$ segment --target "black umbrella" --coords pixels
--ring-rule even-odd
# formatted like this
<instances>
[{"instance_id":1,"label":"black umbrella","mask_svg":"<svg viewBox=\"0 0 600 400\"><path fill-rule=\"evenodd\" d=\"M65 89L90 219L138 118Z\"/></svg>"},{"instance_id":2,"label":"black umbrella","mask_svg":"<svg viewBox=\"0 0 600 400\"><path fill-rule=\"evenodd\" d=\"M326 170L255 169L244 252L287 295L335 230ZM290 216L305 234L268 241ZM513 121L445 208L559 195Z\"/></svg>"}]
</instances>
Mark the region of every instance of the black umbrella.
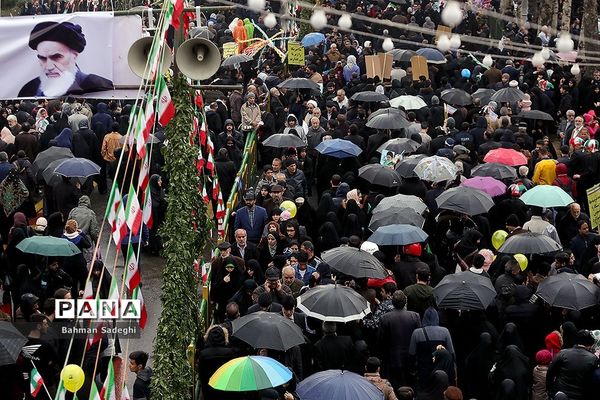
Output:
<instances>
[{"instance_id":1,"label":"black umbrella","mask_svg":"<svg viewBox=\"0 0 600 400\"><path fill-rule=\"evenodd\" d=\"M401 182L401 178L399 174L394 170L390 168L385 167L380 164L369 164L359 168L358 176L366 180L372 184L388 187L393 187L398 186Z\"/></svg>"},{"instance_id":2,"label":"black umbrella","mask_svg":"<svg viewBox=\"0 0 600 400\"><path fill-rule=\"evenodd\" d=\"M476 98L480 99L480 104L485 104L489 103L490 100L492 95L496 92L494 89L481 88L477 90L470 96L474 99Z\"/></svg>"},{"instance_id":3,"label":"black umbrella","mask_svg":"<svg viewBox=\"0 0 600 400\"><path fill-rule=\"evenodd\" d=\"M386 114L392 114L399 115L406 119L406 112L398 108L393 107L390 107L386 108L382 108L370 114L368 118L368 121L374 118L379 115Z\"/></svg>"},{"instance_id":4,"label":"black umbrella","mask_svg":"<svg viewBox=\"0 0 600 400\"><path fill-rule=\"evenodd\" d=\"M15 364L23 347L27 341L27 339L22 333L17 330L11 322L7 321L0 321L0 366Z\"/></svg>"},{"instance_id":5,"label":"black umbrella","mask_svg":"<svg viewBox=\"0 0 600 400\"><path fill-rule=\"evenodd\" d=\"M486 213L493 207L494 203L491 197L486 193L482 191L468 187L462 186L449 189L445 191L436 198L437 208L455 211L472 216Z\"/></svg>"},{"instance_id":6,"label":"black umbrella","mask_svg":"<svg viewBox=\"0 0 600 400\"><path fill-rule=\"evenodd\" d=\"M388 53L393 55L393 60L395 61L406 62L410 62L412 57L417 55L415 51L411 50L394 49ZM398 3L396 4L400 4L402 3Z\"/></svg>"},{"instance_id":7,"label":"black umbrella","mask_svg":"<svg viewBox=\"0 0 600 400\"><path fill-rule=\"evenodd\" d=\"M525 255L534 254L553 253L562 249L561 245L551 238L543 234L531 232L526 232L512 236L505 241L498 251L501 253L512 254L516 254L520 253Z\"/></svg>"},{"instance_id":8,"label":"black umbrella","mask_svg":"<svg viewBox=\"0 0 600 400\"><path fill-rule=\"evenodd\" d=\"M421 228L424 226L425 219L412 208L404 207L400 204L399 207L392 207L373 214L369 224L369 229L373 231L382 226L398 224L406 224L415 226Z\"/></svg>"},{"instance_id":9,"label":"black umbrella","mask_svg":"<svg viewBox=\"0 0 600 400\"><path fill-rule=\"evenodd\" d=\"M545 112L537 110L531 110L527 111L521 111L516 117L527 119L537 120L554 121L554 118L549 114Z\"/></svg>"},{"instance_id":10,"label":"black umbrella","mask_svg":"<svg viewBox=\"0 0 600 400\"><path fill-rule=\"evenodd\" d=\"M516 87L508 87L499 90L491 96L490 101L494 101L499 103L504 102L512 103L521 100L525 99L525 93Z\"/></svg>"},{"instance_id":11,"label":"black umbrella","mask_svg":"<svg viewBox=\"0 0 600 400\"><path fill-rule=\"evenodd\" d=\"M569 273L561 273L546 278L539 284L536 295L552 306L573 310L580 310L597 305L599 301L600 291L597 286L582 275Z\"/></svg>"},{"instance_id":12,"label":"black umbrella","mask_svg":"<svg viewBox=\"0 0 600 400\"><path fill-rule=\"evenodd\" d=\"M378 129L384 129L397 130L411 126L407 119L402 116L399 112L395 112L389 110L373 117L368 119L366 126L371 128Z\"/></svg>"},{"instance_id":13,"label":"black umbrella","mask_svg":"<svg viewBox=\"0 0 600 400\"><path fill-rule=\"evenodd\" d=\"M372 91L361 91L363 92L358 92L353 95L352 94L351 100L355 101L364 102L376 102L389 101L388 97L382 94Z\"/></svg>"},{"instance_id":14,"label":"black umbrella","mask_svg":"<svg viewBox=\"0 0 600 400\"><path fill-rule=\"evenodd\" d=\"M453 105L460 105L458 106L468 105L472 104L472 100L471 96L465 91L460 89L452 88L453 89L448 89L441 92L441 98L447 103Z\"/></svg>"},{"instance_id":15,"label":"black umbrella","mask_svg":"<svg viewBox=\"0 0 600 400\"><path fill-rule=\"evenodd\" d=\"M427 155L421 154L412 155L401 160L396 164L395 169L400 175L401 177L405 178L418 177L418 175L413 171L420 160L427 157Z\"/></svg>"},{"instance_id":16,"label":"black umbrella","mask_svg":"<svg viewBox=\"0 0 600 400\"><path fill-rule=\"evenodd\" d=\"M492 302L497 294L489 278L467 271L456 273L445 276L437 286L433 290L435 300L438 307L442 308L460 310L485 310Z\"/></svg>"},{"instance_id":17,"label":"black umbrella","mask_svg":"<svg viewBox=\"0 0 600 400\"><path fill-rule=\"evenodd\" d=\"M74 157L70 149L56 146L53 146L48 149L39 153L36 157L32 165L32 172L36 175L38 179L42 179L42 173L53 161L60 160L67 158L72 158Z\"/></svg>"},{"instance_id":18,"label":"black umbrella","mask_svg":"<svg viewBox=\"0 0 600 400\"><path fill-rule=\"evenodd\" d=\"M222 62L221 66L233 66L238 65L245 62L252 61L253 59L252 57L246 54L236 54L230 56Z\"/></svg>"},{"instance_id":19,"label":"black umbrella","mask_svg":"<svg viewBox=\"0 0 600 400\"><path fill-rule=\"evenodd\" d=\"M212 90L205 90L202 92L204 103L205 104L211 104L209 103L214 102L219 99L223 100L227 98L223 92L219 90L214 90L210 89Z\"/></svg>"},{"instance_id":20,"label":"black umbrella","mask_svg":"<svg viewBox=\"0 0 600 400\"><path fill-rule=\"evenodd\" d=\"M412 153L420 147L420 144L415 141L411 139L403 138L394 138L396 139L391 139L387 141L376 150L381 153L384 149L396 153Z\"/></svg>"},{"instance_id":21,"label":"black umbrella","mask_svg":"<svg viewBox=\"0 0 600 400\"><path fill-rule=\"evenodd\" d=\"M351 321L363 319L366 315L370 313L370 307L366 299L352 288L335 284L323 285L313 287L303 294L297 300L297 304L298 308L309 316L323 321L340 322L346 323Z\"/></svg>"},{"instance_id":22,"label":"black umbrella","mask_svg":"<svg viewBox=\"0 0 600 400\"><path fill-rule=\"evenodd\" d=\"M320 88L318 84L311 80L306 78L290 78L277 85L279 88L296 89L311 89L320 92Z\"/></svg>"},{"instance_id":23,"label":"black umbrella","mask_svg":"<svg viewBox=\"0 0 600 400\"><path fill-rule=\"evenodd\" d=\"M385 279L388 275L382 263L376 257L365 251L352 247L346 246L344 247L339 247L323 252L321 256L323 261L330 265L330 267L343 274L356 278L370 278Z\"/></svg>"},{"instance_id":24,"label":"black umbrella","mask_svg":"<svg viewBox=\"0 0 600 400\"><path fill-rule=\"evenodd\" d=\"M499 163L486 163L476 167L472 169L471 176L486 176L494 178L499 180L510 179L516 179L517 175L515 168Z\"/></svg>"},{"instance_id":25,"label":"black umbrella","mask_svg":"<svg viewBox=\"0 0 600 400\"><path fill-rule=\"evenodd\" d=\"M243 316L232 321L233 336L237 337L256 349L266 348L281 351L286 351L291 348L306 343L302 331L293 321L286 318L279 314L260 311Z\"/></svg>"},{"instance_id":26,"label":"black umbrella","mask_svg":"<svg viewBox=\"0 0 600 400\"><path fill-rule=\"evenodd\" d=\"M299 147L307 146L302 139L297 136L293 134L273 134L263 141L264 146L280 148Z\"/></svg>"},{"instance_id":27,"label":"black umbrella","mask_svg":"<svg viewBox=\"0 0 600 400\"><path fill-rule=\"evenodd\" d=\"M56 185L62 181L63 176L55 172L55 169L65 160L63 159L54 161L49 164L47 168L42 171L41 176L48 186L52 186ZM79 178L74 178L82 184L84 184L88 177L77 177Z\"/></svg>"}]
</instances>

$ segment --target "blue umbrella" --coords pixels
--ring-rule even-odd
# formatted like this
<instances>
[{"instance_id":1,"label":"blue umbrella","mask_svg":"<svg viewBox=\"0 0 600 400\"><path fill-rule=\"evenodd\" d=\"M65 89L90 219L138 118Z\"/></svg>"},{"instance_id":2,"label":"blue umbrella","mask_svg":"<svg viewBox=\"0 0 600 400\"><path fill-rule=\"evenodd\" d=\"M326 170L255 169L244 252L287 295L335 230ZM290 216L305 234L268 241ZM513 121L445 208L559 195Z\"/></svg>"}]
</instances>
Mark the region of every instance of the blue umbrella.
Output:
<instances>
[{"instance_id":1,"label":"blue umbrella","mask_svg":"<svg viewBox=\"0 0 600 400\"><path fill-rule=\"evenodd\" d=\"M319 32L313 32L306 35L305 35L301 42L302 44L305 48L310 47L316 46L325 41L325 35Z\"/></svg>"},{"instance_id":2,"label":"blue umbrella","mask_svg":"<svg viewBox=\"0 0 600 400\"><path fill-rule=\"evenodd\" d=\"M70 158L65 160L56 166L53 173L68 177L87 177L101 173L100 172L100 166L99 166L91 161L84 158L79 158Z\"/></svg>"},{"instance_id":3,"label":"blue umbrella","mask_svg":"<svg viewBox=\"0 0 600 400\"><path fill-rule=\"evenodd\" d=\"M300 382L297 387L297 393L301 400L320 400L324 399L331 400L352 400L359 399L384 400L384 394L373 384L365 378L353 372L338 370L326 370L312 375Z\"/></svg>"},{"instance_id":4,"label":"blue umbrella","mask_svg":"<svg viewBox=\"0 0 600 400\"><path fill-rule=\"evenodd\" d=\"M426 58L428 63L437 64L441 64L446 63L446 60L444 56L439 50L432 48L423 48L416 51L416 54L422 56Z\"/></svg>"},{"instance_id":5,"label":"blue umbrella","mask_svg":"<svg viewBox=\"0 0 600 400\"><path fill-rule=\"evenodd\" d=\"M429 236L420 228L412 225L404 224L391 224L393 225L382 226L378 228L368 240L379 245L405 245L407 244L424 242Z\"/></svg>"},{"instance_id":6,"label":"blue umbrella","mask_svg":"<svg viewBox=\"0 0 600 400\"><path fill-rule=\"evenodd\" d=\"M331 140L326 140L320 143L315 148L319 153L337 158L346 158L358 156L363 151L358 146L348 140L340 139L329 139Z\"/></svg>"}]
</instances>

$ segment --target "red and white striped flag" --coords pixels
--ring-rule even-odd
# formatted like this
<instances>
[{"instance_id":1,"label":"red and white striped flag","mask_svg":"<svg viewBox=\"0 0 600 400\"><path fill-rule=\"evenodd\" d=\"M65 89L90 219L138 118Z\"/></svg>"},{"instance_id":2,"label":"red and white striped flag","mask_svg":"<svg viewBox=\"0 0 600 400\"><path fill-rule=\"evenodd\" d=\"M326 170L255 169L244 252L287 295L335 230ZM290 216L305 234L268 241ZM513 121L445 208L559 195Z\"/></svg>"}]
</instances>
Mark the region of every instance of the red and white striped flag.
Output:
<instances>
[{"instance_id":1,"label":"red and white striped flag","mask_svg":"<svg viewBox=\"0 0 600 400\"><path fill-rule=\"evenodd\" d=\"M221 190L218 178L218 176L215 176L213 182L212 194L212 198L213 200L217 200L220 192Z\"/></svg>"},{"instance_id":2,"label":"red and white striped flag","mask_svg":"<svg viewBox=\"0 0 600 400\"><path fill-rule=\"evenodd\" d=\"M206 188L206 184L204 182L202 189L202 197L205 203L209 203L210 201L210 199L207 192Z\"/></svg>"},{"instance_id":3,"label":"red and white striped flag","mask_svg":"<svg viewBox=\"0 0 600 400\"><path fill-rule=\"evenodd\" d=\"M221 219L225 218L226 212L226 211L221 190L220 189L218 193L217 204L217 209L215 215L217 219Z\"/></svg>"},{"instance_id":4,"label":"red and white striped flag","mask_svg":"<svg viewBox=\"0 0 600 400\"><path fill-rule=\"evenodd\" d=\"M197 170L199 174L201 173L203 168L205 164L205 162L202 151L201 146L198 146L198 155L196 164Z\"/></svg>"}]
</instances>

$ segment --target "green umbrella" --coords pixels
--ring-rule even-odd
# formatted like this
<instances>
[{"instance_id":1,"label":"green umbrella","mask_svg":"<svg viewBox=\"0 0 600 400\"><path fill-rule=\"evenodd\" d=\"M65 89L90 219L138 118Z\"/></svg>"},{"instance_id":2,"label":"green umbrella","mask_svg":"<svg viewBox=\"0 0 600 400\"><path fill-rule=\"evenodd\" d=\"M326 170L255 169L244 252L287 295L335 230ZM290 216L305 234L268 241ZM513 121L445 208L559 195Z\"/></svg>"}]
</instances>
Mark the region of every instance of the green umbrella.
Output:
<instances>
[{"instance_id":1,"label":"green umbrella","mask_svg":"<svg viewBox=\"0 0 600 400\"><path fill-rule=\"evenodd\" d=\"M221 366L211 377L208 384L215 389L234 392L255 391L279 386L291 380L292 378L292 372L285 366L272 358L260 356L247 356L233 359Z\"/></svg>"},{"instance_id":2,"label":"green umbrella","mask_svg":"<svg viewBox=\"0 0 600 400\"><path fill-rule=\"evenodd\" d=\"M17 249L21 250L22 252L47 256L71 256L81 253L80 249L73 243L66 239L58 238L50 236L34 236L23 240L17 245Z\"/></svg>"},{"instance_id":3,"label":"green umbrella","mask_svg":"<svg viewBox=\"0 0 600 400\"><path fill-rule=\"evenodd\" d=\"M529 205L547 208L556 207L564 207L574 202L572 197L560 187L551 185L537 185L523 194L520 198L526 205Z\"/></svg>"}]
</instances>

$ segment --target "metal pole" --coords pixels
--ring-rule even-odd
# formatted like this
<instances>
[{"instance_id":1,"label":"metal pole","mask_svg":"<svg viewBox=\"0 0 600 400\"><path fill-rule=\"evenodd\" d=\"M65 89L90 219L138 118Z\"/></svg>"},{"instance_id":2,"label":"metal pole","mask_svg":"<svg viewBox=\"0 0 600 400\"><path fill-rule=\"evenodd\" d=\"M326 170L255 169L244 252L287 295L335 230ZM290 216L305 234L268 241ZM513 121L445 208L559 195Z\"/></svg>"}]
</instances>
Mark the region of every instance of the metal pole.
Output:
<instances>
[{"instance_id":1,"label":"metal pole","mask_svg":"<svg viewBox=\"0 0 600 400\"><path fill-rule=\"evenodd\" d=\"M190 87L194 89L205 90L237 90L235 89L243 90L243 85L239 84L240 85L190 85ZM130 85L115 85L113 90L138 90L140 86Z\"/></svg>"},{"instance_id":2,"label":"metal pole","mask_svg":"<svg viewBox=\"0 0 600 400\"><path fill-rule=\"evenodd\" d=\"M114 16L138 15L142 15L151 9L146 8L141 8L139 9L124 10L118 11L114 11ZM232 10L236 8L235 6L208 6L206 7L201 7L202 11L225 11ZM183 12L195 12L197 8L185 8ZM162 10L159 8L150 10L154 13L160 13Z\"/></svg>"}]
</instances>

